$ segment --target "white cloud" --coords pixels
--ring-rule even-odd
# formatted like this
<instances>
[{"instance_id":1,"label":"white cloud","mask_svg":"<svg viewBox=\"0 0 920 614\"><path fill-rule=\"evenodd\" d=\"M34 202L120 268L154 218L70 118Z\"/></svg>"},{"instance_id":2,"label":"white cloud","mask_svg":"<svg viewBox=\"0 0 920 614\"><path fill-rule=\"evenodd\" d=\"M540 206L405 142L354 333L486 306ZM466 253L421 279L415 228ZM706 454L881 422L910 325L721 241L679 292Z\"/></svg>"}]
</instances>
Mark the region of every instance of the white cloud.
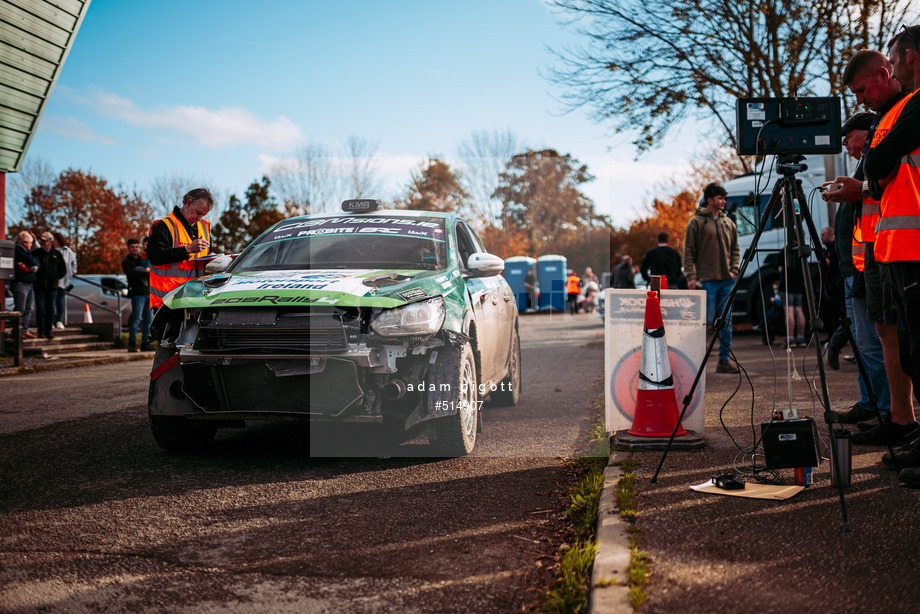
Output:
<instances>
[{"instance_id":1,"label":"white cloud","mask_svg":"<svg viewBox=\"0 0 920 614\"><path fill-rule=\"evenodd\" d=\"M42 118L39 127L39 132L48 132L69 138L77 139L90 142L97 142L108 146L116 145L116 140L110 137L99 134L82 122L74 118L65 118L53 115L47 115Z\"/></svg>"},{"instance_id":2,"label":"white cloud","mask_svg":"<svg viewBox=\"0 0 920 614\"><path fill-rule=\"evenodd\" d=\"M150 130L166 129L191 136L202 145L217 149L240 145L254 145L276 149L287 149L303 141L304 137L299 127L286 117L279 116L270 121L258 117L241 107L223 107L213 110L198 106L181 105L145 110L132 101L114 94L102 92L91 96L74 96L76 101L94 109L99 115L123 121L133 126Z\"/></svg>"}]
</instances>

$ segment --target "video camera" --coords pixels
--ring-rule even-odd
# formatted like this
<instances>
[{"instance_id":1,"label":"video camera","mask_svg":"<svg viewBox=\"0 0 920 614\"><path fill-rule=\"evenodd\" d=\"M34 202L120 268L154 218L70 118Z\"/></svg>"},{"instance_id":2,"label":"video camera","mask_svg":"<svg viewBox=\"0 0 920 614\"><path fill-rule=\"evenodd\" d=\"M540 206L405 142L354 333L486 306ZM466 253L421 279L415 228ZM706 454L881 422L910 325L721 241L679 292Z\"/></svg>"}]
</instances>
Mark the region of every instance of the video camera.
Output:
<instances>
[{"instance_id":1,"label":"video camera","mask_svg":"<svg viewBox=\"0 0 920 614\"><path fill-rule=\"evenodd\" d=\"M839 97L739 98L736 102L736 142L739 155L766 155L839 153L841 149L841 105Z\"/></svg>"}]
</instances>

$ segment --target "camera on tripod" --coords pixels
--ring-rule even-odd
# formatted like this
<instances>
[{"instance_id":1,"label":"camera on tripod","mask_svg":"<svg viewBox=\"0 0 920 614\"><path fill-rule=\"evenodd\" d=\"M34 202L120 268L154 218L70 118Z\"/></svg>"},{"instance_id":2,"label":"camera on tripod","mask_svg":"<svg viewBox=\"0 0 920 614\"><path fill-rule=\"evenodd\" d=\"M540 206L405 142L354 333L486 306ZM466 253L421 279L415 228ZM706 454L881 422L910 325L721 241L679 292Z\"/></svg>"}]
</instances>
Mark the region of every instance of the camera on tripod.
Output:
<instances>
[{"instance_id":1,"label":"camera on tripod","mask_svg":"<svg viewBox=\"0 0 920 614\"><path fill-rule=\"evenodd\" d=\"M841 152L841 105L839 97L791 97L787 98L739 98L736 102L736 141L738 155L831 154Z\"/></svg>"}]
</instances>

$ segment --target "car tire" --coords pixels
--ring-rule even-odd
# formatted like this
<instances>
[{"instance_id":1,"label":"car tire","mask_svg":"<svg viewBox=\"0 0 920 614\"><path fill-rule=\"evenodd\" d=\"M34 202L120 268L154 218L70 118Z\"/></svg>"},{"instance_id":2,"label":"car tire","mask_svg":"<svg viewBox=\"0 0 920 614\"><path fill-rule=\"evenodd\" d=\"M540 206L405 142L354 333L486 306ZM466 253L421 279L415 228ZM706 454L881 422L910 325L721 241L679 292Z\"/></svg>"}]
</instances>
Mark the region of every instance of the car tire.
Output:
<instances>
[{"instance_id":1,"label":"car tire","mask_svg":"<svg viewBox=\"0 0 920 614\"><path fill-rule=\"evenodd\" d=\"M522 389L521 362L521 351L518 331L515 329L512 343L509 370L510 371L507 377L501 381L498 390L492 392L490 396L491 400L494 405L507 407L514 406L518 403Z\"/></svg>"},{"instance_id":2,"label":"car tire","mask_svg":"<svg viewBox=\"0 0 920 614\"><path fill-rule=\"evenodd\" d=\"M159 387L165 385L169 378L165 376L150 382L148 394L148 415L153 436L158 445L165 450L172 452L196 452L206 449L211 443L216 435L217 427L199 421L194 422L183 416L154 414L153 410L159 399L170 398L166 390L161 391ZM174 355L174 350L163 346L158 346L155 351L153 366L154 370ZM170 402L176 402L173 397Z\"/></svg>"},{"instance_id":3,"label":"car tire","mask_svg":"<svg viewBox=\"0 0 920 614\"><path fill-rule=\"evenodd\" d=\"M460 347L441 349L439 357L429 370L428 381L432 385L427 394L429 414L439 414L438 408L446 407L456 410L452 415L431 420L428 424L429 443L440 454L453 457L466 455L472 452L476 441L479 412L477 371L472 347L469 342L464 342Z\"/></svg>"},{"instance_id":4,"label":"car tire","mask_svg":"<svg viewBox=\"0 0 920 614\"><path fill-rule=\"evenodd\" d=\"M150 415L150 423L154 438L159 446L170 452L197 452L208 448L216 435L217 428L198 422L194 422L182 416L164 416Z\"/></svg>"}]
</instances>

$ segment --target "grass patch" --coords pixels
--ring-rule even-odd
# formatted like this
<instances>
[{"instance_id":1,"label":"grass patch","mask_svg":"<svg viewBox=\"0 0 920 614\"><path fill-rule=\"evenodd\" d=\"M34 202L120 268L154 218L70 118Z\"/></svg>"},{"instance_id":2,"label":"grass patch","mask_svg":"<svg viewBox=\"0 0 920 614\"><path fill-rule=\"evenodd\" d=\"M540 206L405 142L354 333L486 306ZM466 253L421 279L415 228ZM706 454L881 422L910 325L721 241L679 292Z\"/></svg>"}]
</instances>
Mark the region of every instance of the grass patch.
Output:
<instances>
[{"instance_id":1,"label":"grass patch","mask_svg":"<svg viewBox=\"0 0 920 614\"><path fill-rule=\"evenodd\" d=\"M629 586L628 598L634 610L638 611L647 598L644 588L649 579L650 573L648 567L648 554L641 550L641 529L636 523L639 516L636 487L635 460L630 456L615 463L623 472L616 489L616 497L621 517L631 523L627 530L629 536L630 560L627 571Z\"/></svg>"},{"instance_id":2,"label":"grass patch","mask_svg":"<svg viewBox=\"0 0 920 614\"><path fill-rule=\"evenodd\" d=\"M557 613L578 613L587 611L591 572L597 550L595 530L600 494L604 484L604 471L608 460L609 448L604 421L604 396L602 393L592 406L590 440L583 455L571 462L579 478L568 494L568 505L565 513L574 537L573 543L564 548L553 585L539 611Z\"/></svg>"}]
</instances>

